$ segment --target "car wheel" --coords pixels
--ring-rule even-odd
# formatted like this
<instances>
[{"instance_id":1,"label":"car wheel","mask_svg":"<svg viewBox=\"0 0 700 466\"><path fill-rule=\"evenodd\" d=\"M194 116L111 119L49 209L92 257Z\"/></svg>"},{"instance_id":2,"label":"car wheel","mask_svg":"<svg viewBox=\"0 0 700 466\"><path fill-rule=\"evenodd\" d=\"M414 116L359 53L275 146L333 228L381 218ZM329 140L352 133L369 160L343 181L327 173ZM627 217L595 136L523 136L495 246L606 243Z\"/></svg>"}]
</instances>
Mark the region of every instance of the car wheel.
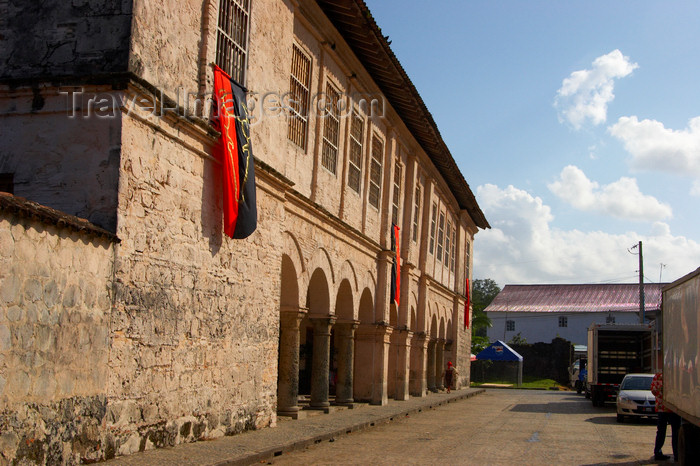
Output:
<instances>
[{"instance_id":1,"label":"car wheel","mask_svg":"<svg viewBox=\"0 0 700 466\"><path fill-rule=\"evenodd\" d=\"M623 423L624 421L624 415L620 414L617 414L617 422L619 423Z\"/></svg>"}]
</instances>

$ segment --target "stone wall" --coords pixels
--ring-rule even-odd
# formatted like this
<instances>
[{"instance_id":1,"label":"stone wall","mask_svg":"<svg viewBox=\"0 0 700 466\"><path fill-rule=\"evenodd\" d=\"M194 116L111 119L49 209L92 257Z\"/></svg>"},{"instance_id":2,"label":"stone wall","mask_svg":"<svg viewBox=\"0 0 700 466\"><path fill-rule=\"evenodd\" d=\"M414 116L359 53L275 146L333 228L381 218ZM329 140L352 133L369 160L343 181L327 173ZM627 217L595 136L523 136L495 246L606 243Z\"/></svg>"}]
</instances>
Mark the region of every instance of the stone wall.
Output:
<instances>
[{"instance_id":1,"label":"stone wall","mask_svg":"<svg viewBox=\"0 0 700 466\"><path fill-rule=\"evenodd\" d=\"M217 163L209 155L214 139L194 126L184 133L179 119L157 118L146 120L128 117L123 120L123 134L118 236L121 240L116 267L116 299L111 321L110 396L107 424L118 455L146 449L236 433L246 429L274 424L280 281L281 245L274 240L282 235L282 206L261 173L258 179L257 197L259 220L257 232L245 240L233 240L223 235L221 221L221 182ZM206 147L206 152L193 151L193 147Z\"/></svg>"},{"instance_id":2,"label":"stone wall","mask_svg":"<svg viewBox=\"0 0 700 466\"><path fill-rule=\"evenodd\" d=\"M114 246L110 239L77 232L2 210L0 220L0 406L0 463L13 460L52 464L96 459L100 455L93 446L100 444L100 428L106 412L107 365L109 354L109 334Z\"/></svg>"},{"instance_id":3,"label":"stone wall","mask_svg":"<svg viewBox=\"0 0 700 466\"><path fill-rule=\"evenodd\" d=\"M4 43L0 50L0 77L23 79L39 77L73 76L103 74L111 72L126 71L129 50L128 39L131 28L132 0L75 0L70 2L63 0L38 1L10 1L0 2L0 34Z\"/></svg>"},{"instance_id":4,"label":"stone wall","mask_svg":"<svg viewBox=\"0 0 700 466\"><path fill-rule=\"evenodd\" d=\"M88 220L112 232L116 230L116 209L121 130L120 92L115 92L109 85L59 88L47 85L32 87L26 86L14 89L0 88L0 111L3 128L0 140L0 173L14 173L14 194ZM95 105L96 100L103 102Z\"/></svg>"}]
</instances>

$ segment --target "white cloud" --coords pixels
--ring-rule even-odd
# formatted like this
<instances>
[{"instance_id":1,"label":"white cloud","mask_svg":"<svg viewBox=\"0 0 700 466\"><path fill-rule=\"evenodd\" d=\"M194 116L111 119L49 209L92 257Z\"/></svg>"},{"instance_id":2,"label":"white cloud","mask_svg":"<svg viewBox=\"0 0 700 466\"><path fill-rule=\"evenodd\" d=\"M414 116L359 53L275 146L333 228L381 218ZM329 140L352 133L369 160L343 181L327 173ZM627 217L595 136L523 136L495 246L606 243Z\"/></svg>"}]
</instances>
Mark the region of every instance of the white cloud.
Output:
<instances>
[{"instance_id":1,"label":"white cloud","mask_svg":"<svg viewBox=\"0 0 700 466\"><path fill-rule=\"evenodd\" d=\"M700 180L695 180L697 181L694 181L690 191L690 195L700 197Z\"/></svg>"},{"instance_id":2,"label":"white cloud","mask_svg":"<svg viewBox=\"0 0 700 466\"><path fill-rule=\"evenodd\" d=\"M555 106L559 111L559 121L566 121L578 130L588 120L595 125L605 123L607 116L607 106L614 98L614 79L628 76L638 65L632 62L617 49L595 59L592 64L592 68L573 72L569 77L564 79L555 99Z\"/></svg>"},{"instance_id":3,"label":"white cloud","mask_svg":"<svg viewBox=\"0 0 700 466\"><path fill-rule=\"evenodd\" d=\"M666 129L661 122L646 119L639 121L636 116L620 117L617 123L609 127L609 132L623 143L625 148L632 155L632 166L639 169L667 172L680 175L700 176L700 117L696 117L690 120L687 129L681 130Z\"/></svg>"},{"instance_id":4,"label":"white cloud","mask_svg":"<svg viewBox=\"0 0 700 466\"><path fill-rule=\"evenodd\" d=\"M623 234L612 234L600 231L584 232L577 230L562 230L551 226L553 219L550 208L539 198L512 186L503 189L490 184L477 187L478 201L493 228L479 233L475 240L474 278L493 278L499 285L525 283L593 283L609 281L635 283L638 258L629 254L626 249L643 240L645 268L649 281L658 281L658 263L668 264L663 271L663 281L672 281L697 268L700 263L700 243L681 236L673 236L668 225L657 221L646 236L631 231Z\"/></svg>"},{"instance_id":5,"label":"white cloud","mask_svg":"<svg viewBox=\"0 0 700 466\"><path fill-rule=\"evenodd\" d=\"M662 203L652 196L642 194L634 178L623 177L612 183L600 187L598 183L588 179L584 172L576 166L569 165L563 169L558 180L548 185L551 192L577 209L625 219L650 221L671 218L672 210L670 206Z\"/></svg>"}]
</instances>

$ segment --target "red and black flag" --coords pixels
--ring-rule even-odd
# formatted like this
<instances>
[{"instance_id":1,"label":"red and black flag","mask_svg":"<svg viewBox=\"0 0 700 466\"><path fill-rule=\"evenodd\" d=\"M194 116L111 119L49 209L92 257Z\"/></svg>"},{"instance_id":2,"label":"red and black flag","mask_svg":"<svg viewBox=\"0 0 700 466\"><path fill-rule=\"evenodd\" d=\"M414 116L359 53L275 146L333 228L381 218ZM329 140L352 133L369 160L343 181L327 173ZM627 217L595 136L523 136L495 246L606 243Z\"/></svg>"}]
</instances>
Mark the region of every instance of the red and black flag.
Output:
<instances>
[{"instance_id":1,"label":"red and black flag","mask_svg":"<svg viewBox=\"0 0 700 466\"><path fill-rule=\"evenodd\" d=\"M391 234L392 232L392 244L391 248L393 255L391 275L391 300L396 303L397 309L399 305L400 289L400 261L399 238L399 232L400 228L392 223Z\"/></svg>"},{"instance_id":2,"label":"red and black flag","mask_svg":"<svg viewBox=\"0 0 700 466\"><path fill-rule=\"evenodd\" d=\"M222 166L223 178L224 233L232 238L242 239L251 235L257 227L257 214L254 167L254 160L250 138L250 128L246 100L246 90L219 67L214 65L216 111L218 118L218 128L221 133L221 137L215 149L215 153Z\"/></svg>"},{"instance_id":3,"label":"red and black flag","mask_svg":"<svg viewBox=\"0 0 700 466\"><path fill-rule=\"evenodd\" d=\"M468 329L470 325L470 297L469 278L466 278L465 293L466 296L464 314L464 326Z\"/></svg>"}]
</instances>

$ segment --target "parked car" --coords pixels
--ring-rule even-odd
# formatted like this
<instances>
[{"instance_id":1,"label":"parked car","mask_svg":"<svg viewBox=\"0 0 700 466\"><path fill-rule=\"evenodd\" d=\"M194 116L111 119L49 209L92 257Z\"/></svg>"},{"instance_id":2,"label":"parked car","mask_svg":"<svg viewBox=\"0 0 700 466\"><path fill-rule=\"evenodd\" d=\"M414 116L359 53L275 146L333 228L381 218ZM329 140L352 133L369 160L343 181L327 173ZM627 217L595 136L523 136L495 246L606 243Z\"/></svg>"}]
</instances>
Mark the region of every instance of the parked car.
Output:
<instances>
[{"instance_id":1,"label":"parked car","mask_svg":"<svg viewBox=\"0 0 700 466\"><path fill-rule=\"evenodd\" d=\"M617 413L617 422L623 422L626 416L635 417L656 417L655 404L655 398L650 389L654 374L626 374L623 379L616 399Z\"/></svg>"}]
</instances>

